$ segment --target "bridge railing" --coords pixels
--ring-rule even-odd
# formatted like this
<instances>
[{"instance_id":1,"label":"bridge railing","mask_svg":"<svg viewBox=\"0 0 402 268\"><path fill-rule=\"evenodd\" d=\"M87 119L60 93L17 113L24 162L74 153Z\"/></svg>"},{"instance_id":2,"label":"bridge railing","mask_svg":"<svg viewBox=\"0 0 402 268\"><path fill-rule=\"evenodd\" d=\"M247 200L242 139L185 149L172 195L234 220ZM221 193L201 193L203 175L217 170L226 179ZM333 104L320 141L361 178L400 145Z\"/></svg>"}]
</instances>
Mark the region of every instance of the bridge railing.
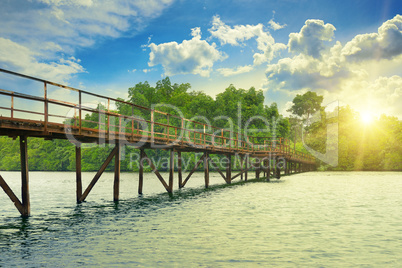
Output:
<instances>
[{"instance_id":1,"label":"bridge railing","mask_svg":"<svg viewBox=\"0 0 402 268\"><path fill-rule=\"evenodd\" d=\"M203 148L217 148L229 151L241 151L249 153L268 152L284 154L293 159L313 161L313 157L304 153L293 150L290 146L290 141L283 138L247 136L241 133L184 118L177 115L145 107L118 99L108 97L41 79L1 69L1 73L10 75L14 78L19 77L43 84L42 95L33 95L4 89L0 89L0 95L9 99L7 106L7 101L1 101L0 110L8 112L8 116L3 116L3 112L0 117L43 124L44 132L51 126L67 127L75 130L76 134L81 135L85 132L92 132L103 137L118 136L133 140L146 137L150 142L161 144L181 144L187 146L195 146ZM52 99L48 96L50 87L54 90L62 89L65 94ZM16 102L20 102L20 107L16 107ZM29 102L25 106L22 100Z\"/></svg>"}]
</instances>

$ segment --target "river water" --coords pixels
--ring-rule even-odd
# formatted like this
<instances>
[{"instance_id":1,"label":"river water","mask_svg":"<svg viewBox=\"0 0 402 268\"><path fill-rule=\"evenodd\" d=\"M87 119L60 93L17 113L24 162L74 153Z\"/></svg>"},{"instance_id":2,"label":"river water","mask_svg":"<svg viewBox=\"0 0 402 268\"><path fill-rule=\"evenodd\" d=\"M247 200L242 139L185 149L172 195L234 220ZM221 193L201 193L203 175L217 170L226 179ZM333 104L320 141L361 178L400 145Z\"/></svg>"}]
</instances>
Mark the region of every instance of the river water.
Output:
<instances>
[{"instance_id":1,"label":"river water","mask_svg":"<svg viewBox=\"0 0 402 268\"><path fill-rule=\"evenodd\" d=\"M138 174L121 173L121 201L117 203L112 202L113 186L113 173L105 173L83 204L76 205L75 200L75 173L30 172L31 208L32 217L23 220L5 193L0 192L0 266L5 267L46 267L75 266L130 267L135 266L156 267L257 267L261 266L294 267L402 267L402 172L311 172L284 177L280 180L233 185L228 187L220 187L224 182L219 174L211 174L211 187L207 190L203 189L203 173L195 173L185 188L169 196L154 174L145 174L143 197L137 195ZM20 174L15 172L0 172L3 177L19 196ZM95 173L83 173L83 185L87 185Z\"/></svg>"}]
</instances>

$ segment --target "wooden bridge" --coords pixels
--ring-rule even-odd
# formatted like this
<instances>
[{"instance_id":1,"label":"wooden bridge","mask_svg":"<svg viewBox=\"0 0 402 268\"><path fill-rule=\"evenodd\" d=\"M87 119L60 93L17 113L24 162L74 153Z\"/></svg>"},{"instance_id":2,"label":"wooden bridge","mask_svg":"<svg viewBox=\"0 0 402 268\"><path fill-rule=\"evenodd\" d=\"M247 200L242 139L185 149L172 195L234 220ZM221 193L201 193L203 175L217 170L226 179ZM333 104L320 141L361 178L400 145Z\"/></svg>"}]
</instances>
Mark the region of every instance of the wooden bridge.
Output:
<instances>
[{"instance_id":1,"label":"wooden bridge","mask_svg":"<svg viewBox=\"0 0 402 268\"><path fill-rule=\"evenodd\" d=\"M17 197L0 174L0 185L24 218L30 215L29 185L27 143L29 137L41 137L45 139L69 139L76 146L76 198L78 203L84 201L109 164L114 158L114 201L119 200L120 163L121 146L129 145L140 149L139 181L138 193L142 195L143 181L143 163L147 162L167 191L172 194L174 173L174 154L177 153L177 172L179 189L183 187L203 162L205 187L209 187L209 168L216 170L229 185L236 178L247 180L249 169L254 169L256 178L260 178L260 173L269 180L271 175L279 179L282 172L288 174L313 170L315 166L315 159L310 155L294 150L287 139L279 138L251 136L228 129L219 128L203 123L190 120L178 115L144 107L120 100L6 70L0 68L0 82L4 82L8 89L0 89L0 135L20 139L21 171L21 200ZM113 144L114 148L83 193L81 177L81 143L106 143ZM170 151L169 176L166 181L143 149L161 149ZM194 167L184 179L183 175L181 152L202 152L202 155ZM225 156L226 163L223 172L210 156L212 154ZM240 172L232 176L232 156L240 157ZM87 119L90 114L96 114L99 120L95 121ZM20 90L8 90L15 87ZM118 106L120 113L116 112Z\"/></svg>"}]
</instances>

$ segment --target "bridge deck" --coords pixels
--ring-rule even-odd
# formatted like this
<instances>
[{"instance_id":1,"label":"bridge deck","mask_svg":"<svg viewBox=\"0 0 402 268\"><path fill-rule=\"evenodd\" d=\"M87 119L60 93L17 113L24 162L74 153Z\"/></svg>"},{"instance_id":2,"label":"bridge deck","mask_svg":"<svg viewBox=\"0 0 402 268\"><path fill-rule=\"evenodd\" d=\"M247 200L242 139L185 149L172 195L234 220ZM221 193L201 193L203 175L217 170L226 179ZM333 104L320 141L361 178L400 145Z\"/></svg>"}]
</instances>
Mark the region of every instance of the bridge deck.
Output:
<instances>
[{"instance_id":1,"label":"bridge deck","mask_svg":"<svg viewBox=\"0 0 402 268\"><path fill-rule=\"evenodd\" d=\"M173 186L174 159L173 152L177 152L179 159L179 188L183 187L197 167L203 162L205 174L205 187L209 185L209 165L219 172L227 183L238 177L247 177L247 171L253 166L256 170L256 178L262 170L269 179L271 173L279 178L281 168L271 166L272 162L276 163L279 157L285 159L284 171L288 174L294 171L308 171L314 167L315 161L312 156L291 148L289 140L283 138L252 136L229 129L215 127L209 124L195 121L159 110L144 107L118 99L108 97L6 70L0 68L0 83L5 76L11 77L11 85L22 88L21 93L0 88L0 136L20 137L22 176L22 202L17 198L0 175L0 185L24 217L30 215L28 178L27 137L41 137L47 139L67 139L76 145L77 202L83 202L111 160L115 158L115 172L114 199L118 200L120 165L120 147L126 145L134 146L141 149L141 161L146 160L168 192L172 192ZM88 188L82 194L81 177L81 154L80 143L108 143L116 145L95 176ZM169 173L169 182L165 181L146 154L143 148L158 149L167 149L171 151L171 157ZM181 173L181 153L185 151L205 153L183 182ZM229 160L225 175L216 166L208 154L225 155ZM245 166L238 175L232 176L230 160L232 155L239 155ZM33 94L34 90L29 90L16 80L21 79L40 84L40 94ZM139 193L142 193L142 167L140 169ZM251 164L250 157L258 160ZM58 98L49 98L54 94ZM263 168L262 163L268 164Z\"/></svg>"}]
</instances>

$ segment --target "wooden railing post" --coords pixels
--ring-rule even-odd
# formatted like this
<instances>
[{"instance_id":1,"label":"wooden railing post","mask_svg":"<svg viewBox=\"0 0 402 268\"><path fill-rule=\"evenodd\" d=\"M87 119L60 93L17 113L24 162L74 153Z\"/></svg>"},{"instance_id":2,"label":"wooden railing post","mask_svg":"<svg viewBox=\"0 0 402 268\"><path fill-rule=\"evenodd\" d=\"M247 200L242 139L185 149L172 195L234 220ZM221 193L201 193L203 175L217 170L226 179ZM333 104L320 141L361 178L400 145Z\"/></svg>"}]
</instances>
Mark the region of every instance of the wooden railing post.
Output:
<instances>
[{"instance_id":1,"label":"wooden railing post","mask_svg":"<svg viewBox=\"0 0 402 268\"><path fill-rule=\"evenodd\" d=\"M151 113L151 143L154 143L154 111L152 108Z\"/></svg>"},{"instance_id":2,"label":"wooden railing post","mask_svg":"<svg viewBox=\"0 0 402 268\"><path fill-rule=\"evenodd\" d=\"M12 93L11 98L11 118L14 118L14 95L13 94L15 93Z\"/></svg>"},{"instance_id":3,"label":"wooden railing post","mask_svg":"<svg viewBox=\"0 0 402 268\"><path fill-rule=\"evenodd\" d=\"M107 113L108 111L107 120L107 138L111 137L110 136L110 114L109 116L110 108L110 100L108 97L108 102Z\"/></svg>"},{"instance_id":4,"label":"wooden railing post","mask_svg":"<svg viewBox=\"0 0 402 268\"><path fill-rule=\"evenodd\" d=\"M83 134L82 133L82 93L83 92L79 91L79 135Z\"/></svg>"},{"instance_id":5,"label":"wooden railing post","mask_svg":"<svg viewBox=\"0 0 402 268\"><path fill-rule=\"evenodd\" d=\"M47 84L48 83L44 82L44 129L45 133L47 131L48 119L48 105L47 88Z\"/></svg>"}]
</instances>

